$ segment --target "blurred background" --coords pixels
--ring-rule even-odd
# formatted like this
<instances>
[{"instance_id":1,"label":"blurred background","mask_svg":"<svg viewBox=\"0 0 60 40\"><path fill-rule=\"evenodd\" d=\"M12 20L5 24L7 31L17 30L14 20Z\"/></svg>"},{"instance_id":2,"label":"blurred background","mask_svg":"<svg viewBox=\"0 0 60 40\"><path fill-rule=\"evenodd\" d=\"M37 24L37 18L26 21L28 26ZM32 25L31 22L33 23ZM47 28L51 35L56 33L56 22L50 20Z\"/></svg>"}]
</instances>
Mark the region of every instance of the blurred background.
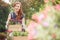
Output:
<instances>
[{"instance_id":1,"label":"blurred background","mask_svg":"<svg viewBox=\"0 0 60 40\"><path fill-rule=\"evenodd\" d=\"M4 35L4 37L6 37L6 35L4 35L4 34L7 34L5 32L6 31L5 24L6 24L6 20L7 20L7 18L10 11L12 11L12 3L16 2L16 1L20 1L22 3L22 9L23 9L23 11L25 13L25 22L26 24L28 26L30 22L27 22L32 20L34 20L32 19L32 15L36 14L36 15L39 15L40 13L44 13L45 12L47 16L49 16L50 17L50 19L48 18L50 20L49 22L49 25L50 26L49 29L48 29L49 31L47 31L52 33L47 35L47 37L46 38L50 37L49 35L53 34L54 38L52 40L60 40L60 31L59 30L60 30L60 0L0 0L0 33L2 33ZM4 33L2 33L3 31ZM43 12L43 11L45 11ZM53 20L51 21L51 20ZM57 37L55 38L55 37ZM53 18L52 17L53 17ZM43 26L43 25L42 25ZM56 29L55 29L56 28Z\"/></svg>"}]
</instances>

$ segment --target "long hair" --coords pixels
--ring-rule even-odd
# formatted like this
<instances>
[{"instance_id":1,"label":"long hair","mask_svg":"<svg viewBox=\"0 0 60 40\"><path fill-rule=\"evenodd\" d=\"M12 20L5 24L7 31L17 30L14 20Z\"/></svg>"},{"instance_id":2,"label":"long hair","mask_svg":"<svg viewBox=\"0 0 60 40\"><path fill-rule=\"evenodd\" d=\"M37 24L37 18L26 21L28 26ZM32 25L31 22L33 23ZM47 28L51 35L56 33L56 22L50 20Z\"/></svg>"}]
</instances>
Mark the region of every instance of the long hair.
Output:
<instances>
[{"instance_id":1,"label":"long hair","mask_svg":"<svg viewBox=\"0 0 60 40\"><path fill-rule=\"evenodd\" d=\"M14 4L13 2L13 7L17 6L16 5L16 4L20 4L20 8L18 12L18 14L16 18L18 20L20 20L22 15L23 15L22 6L21 2L15 2Z\"/></svg>"}]
</instances>

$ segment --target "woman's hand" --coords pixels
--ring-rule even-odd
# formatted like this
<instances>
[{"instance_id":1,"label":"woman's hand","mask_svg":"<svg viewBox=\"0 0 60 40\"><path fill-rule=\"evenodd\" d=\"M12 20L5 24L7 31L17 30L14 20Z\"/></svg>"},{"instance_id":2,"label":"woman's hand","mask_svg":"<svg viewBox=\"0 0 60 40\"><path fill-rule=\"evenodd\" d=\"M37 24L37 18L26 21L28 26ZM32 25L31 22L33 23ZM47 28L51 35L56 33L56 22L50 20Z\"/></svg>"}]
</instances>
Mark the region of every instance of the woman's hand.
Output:
<instances>
[{"instance_id":1,"label":"woman's hand","mask_svg":"<svg viewBox=\"0 0 60 40\"><path fill-rule=\"evenodd\" d=\"M9 25L9 21L7 21L5 26L6 28L7 29Z\"/></svg>"},{"instance_id":2,"label":"woman's hand","mask_svg":"<svg viewBox=\"0 0 60 40\"><path fill-rule=\"evenodd\" d=\"M7 23L5 26L7 30L9 25L8 26Z\"/></svg>"}]
</instances>

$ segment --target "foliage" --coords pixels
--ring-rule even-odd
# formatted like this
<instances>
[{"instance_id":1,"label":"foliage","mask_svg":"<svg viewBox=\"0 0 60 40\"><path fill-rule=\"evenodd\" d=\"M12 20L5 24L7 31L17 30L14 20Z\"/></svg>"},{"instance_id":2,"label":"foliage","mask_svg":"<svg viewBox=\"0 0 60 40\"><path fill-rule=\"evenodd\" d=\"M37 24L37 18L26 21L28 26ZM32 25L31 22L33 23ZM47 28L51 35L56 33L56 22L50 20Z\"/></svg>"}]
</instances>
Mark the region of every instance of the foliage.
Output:
<instances>
[{"instance_id":1,"label":"foliage","mask_svg":"<svg viewBox=\"0 0 60 40\"><path fill-rule=\"evenodd\" d=\"M32 21L34 21L34 22L29 22L30 24L28 26L29 29L27 29L32 31L28 31L30 35L27 35L31 37L32 36L33 38L37 38L37 40L60 40L60 31L59 32L60 28L59 27L60 27L60 21L59 22L60 18L59 17L60 17L60 5L59 2L58 3L56 3L57 1L55 0L55 2L54 3L52 2L53 0L45 0L44 2L45 2L44 7L41 8L40 6L40 10L34 14L32 15ZM33 35L36 34L36 35ZM43 8L43 10L42 9ZM34 23L34 22L36 22ZM55 3L56 3L56 4ZM28 21L27 22L28 22ZM36 28L35 27L36 27ZM36 31L36 32L35 31ZM34 33L35 32L35 33Z\"/></svg>"},{"instance_id":2,"label":"foliage","mask_svg":"<svg viewBox=\"0 0 60 40\"><path fill-rule=\"evenodd\" d=\"M25 32L14 31L13 34L15 36L27 36L27 34L29 33Z\"/></svg>"},{"instance_id":3,"label":"foliage","mask_svg":"<svg viewBox=\"0 0 60 40\"><path fill-rule=\"evenodd\" d=\"M5 26L6 22L8 16L9 10L8 6L2 6L2 4L0 4L0 32L4 32L6 30Z\"/></svg>"},{"instance_id":4,"label":"foliage","mask_svg":"<svg viewBox=\"0 0 60 40\"><path fill-rule=\"evenodd\" d=\"M4 39L7 38L7 34L5 33L0 33L0 39Z\"/></svg>"}]
</instances>

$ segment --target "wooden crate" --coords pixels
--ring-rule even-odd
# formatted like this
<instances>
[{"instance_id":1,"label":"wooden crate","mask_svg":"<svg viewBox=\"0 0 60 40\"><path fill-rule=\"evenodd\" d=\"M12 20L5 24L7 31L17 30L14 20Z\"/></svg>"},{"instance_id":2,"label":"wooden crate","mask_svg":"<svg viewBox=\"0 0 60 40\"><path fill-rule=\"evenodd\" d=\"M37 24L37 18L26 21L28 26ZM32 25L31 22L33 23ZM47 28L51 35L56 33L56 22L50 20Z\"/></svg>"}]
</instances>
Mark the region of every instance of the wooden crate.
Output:
<instances>
[{"instance_id":1,"label":"wooden crate","mask_svg":"<svg viewBox=\"0 0 60 40\"><path fill-rule=\"evenodd\" d=\"M17 36L16 38L15 36L13 40L27 40L27 36Z\"/></svg>"},{"instance_id":2,"label":"wooden crate","mask_svg":"<svg viewBox=\"0 0 60 40\"><path fill-rule=\"evenodd\" d=\"M21 31L21 25L17 24L13 25L9 25L8 30L17 31Z\"/></svg>"},{"instance_id":3,"label":"wooden crate","mask_svg":"<svg viewBox=\"0 0 60 40\"><path fill-rule=\"evenodd\" d=\"M9 26L8 30L17 31L21 31L21 25L15 24L17 25L9 25ZM27 36L13 36L13 40L27 40Z\"/></svg>"}]
</instances>

